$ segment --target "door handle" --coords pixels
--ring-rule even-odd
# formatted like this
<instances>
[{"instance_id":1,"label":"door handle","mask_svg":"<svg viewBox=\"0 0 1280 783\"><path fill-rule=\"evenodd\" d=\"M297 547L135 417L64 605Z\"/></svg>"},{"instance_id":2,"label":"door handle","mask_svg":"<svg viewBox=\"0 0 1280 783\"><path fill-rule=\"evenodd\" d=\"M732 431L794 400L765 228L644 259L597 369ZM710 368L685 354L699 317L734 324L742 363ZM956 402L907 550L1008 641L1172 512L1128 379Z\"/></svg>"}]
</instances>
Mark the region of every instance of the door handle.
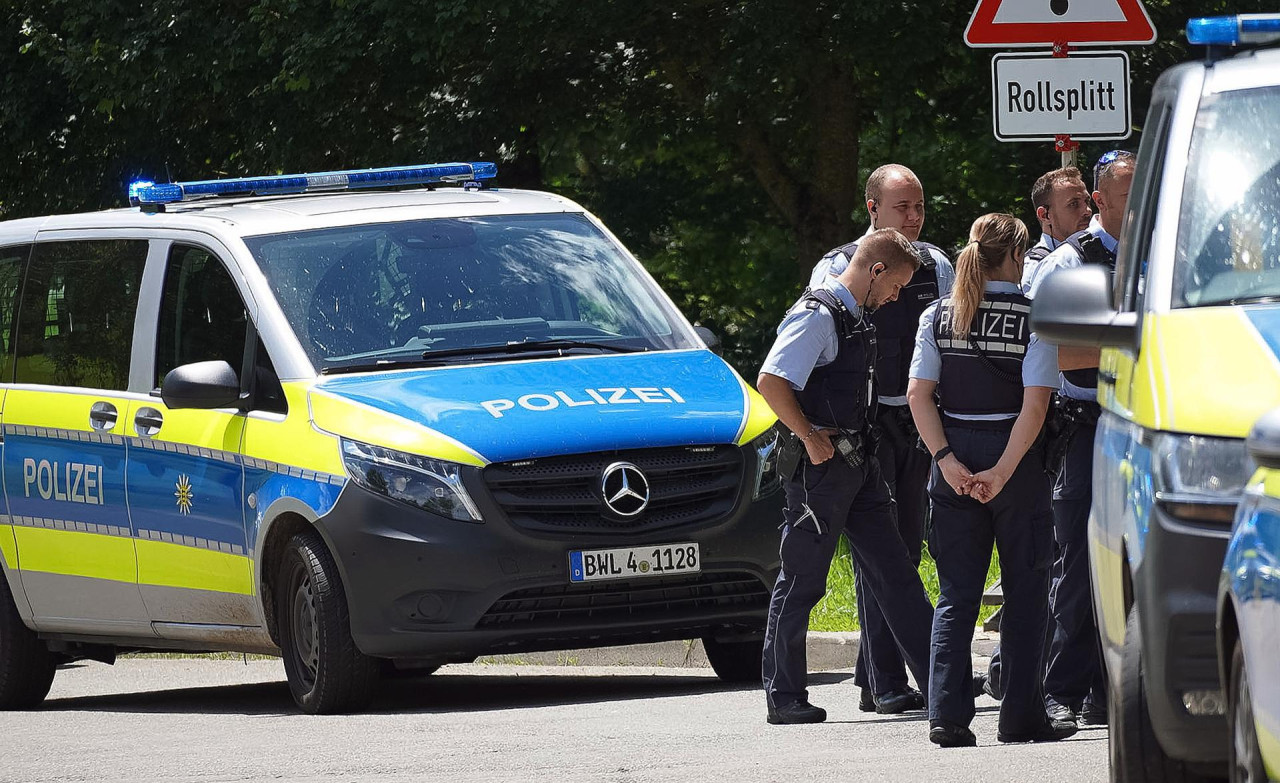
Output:
<instances>
[{"instance_id":1,"label":"door handle","mask_svg":"<svg viewBox=\"0 0 1280 783\"><path fill-rule=\"evenodd\" d=\"M135 416L134 422L138 435L142 437L151 437L158 433L163 425L163 416L161 412L153 408L148 407L144 407L139 409Z\"/></svg>"},{"instance_id":2,"label":"door handle","mask_svg":"<svg viewBox=\"0 0 1280 783\"><path fill-rule=\"evenodd\" d=\"M89 413L90 425L93 430L108 431L114 428L118 418L117 409L111 402L99 401L92 405Z\"/></svg>"}]
</instances>

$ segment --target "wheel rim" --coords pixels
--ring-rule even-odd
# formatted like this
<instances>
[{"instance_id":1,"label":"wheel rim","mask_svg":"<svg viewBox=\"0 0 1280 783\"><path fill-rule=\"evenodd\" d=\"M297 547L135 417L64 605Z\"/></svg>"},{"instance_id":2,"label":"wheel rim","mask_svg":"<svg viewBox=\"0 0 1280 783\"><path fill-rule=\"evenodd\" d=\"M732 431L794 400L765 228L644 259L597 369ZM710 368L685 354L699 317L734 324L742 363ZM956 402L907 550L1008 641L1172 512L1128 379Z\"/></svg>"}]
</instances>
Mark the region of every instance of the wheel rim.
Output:
<instances>
[{"instance_id":1,"label":"wheel rim","mask_svg":"<svg viewBox=\"0 0 1280 783\"><path fill-rule=\"evenodd\" d=\"M303 574L294 591L292 604L291 621L293 644L293 657L303 679L309 687L313 685L318 675L319 659L319 650L318 627L312 583L309 575Z\"/></svg>"},{"instance_id":2,"label":"wheel rim","mask_svg":"<svg viewBox=\"0 0 1280 783\"><path fill-rule=\"evenodd\" d=\"M1263 779L1254 773L1261 768L1258 745L1253 723L1252 709L1246 672L1242 668L1239 676L1234 713L1232 742L1234 753L1234 762L1231 772L1231 780L1235 783L1264 783Z\"/></svg>"}]
</instances>

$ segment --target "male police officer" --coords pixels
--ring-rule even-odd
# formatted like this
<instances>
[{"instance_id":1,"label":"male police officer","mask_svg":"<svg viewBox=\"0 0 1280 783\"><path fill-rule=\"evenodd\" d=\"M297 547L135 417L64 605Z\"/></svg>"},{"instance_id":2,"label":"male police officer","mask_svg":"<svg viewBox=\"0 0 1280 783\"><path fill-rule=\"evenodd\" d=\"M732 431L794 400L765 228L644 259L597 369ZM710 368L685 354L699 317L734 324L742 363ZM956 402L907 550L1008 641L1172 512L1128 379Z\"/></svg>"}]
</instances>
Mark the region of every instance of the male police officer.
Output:
<instances>
[{"instance_id":1,"label":"male police officer","mask_svg":"<svg viewBox=\"0 0 1280 783\"><path fill-rule=\"evenodd\" d=\"M955 272L948 256L934 245L918 240L926 217L922 183L910 169L898 164L885 164L874 170L866 181L865 196L870 226L867 233L893 227L911 241L922 262L896 301L877 309L870 319L876 328L879 358L876 367L879 409L875 420L880 437L876 453L894 501L899 532L916 566L920 563L927 509L926 485L931 463L928 453L917 447L918 438L905 395L919 317L931 303L950 294ZM883 613L874 600L867 600L861 566L854 569L862 634L854 681L861 689L860 709L885 713L924 708L924 697L908 687L905 667L896 642L885 624ZM816 289L827 275L840 273L858 243L849 244L830 253L815 267L810 283Z\"/></svg>"},{"instance_id":2,"label":"male police officer","mask_svg":"<svg viewBox=\"0 0 1280 783\"><path fill-rule=\"evenodd\" d=\"M825 592L827 573L840 534L847 534L870 598L876 600L920 687L927 687L931 606L911 557L896 528L890 495L874 455L869 452L869 433L875 410L876 331L867 316L881 305L894 301L915 273L920 259L907 239L894 229L881 229L862 238L844 270L807 292L784 319L758 378L758 390L803 448L793 442L783 451L799 458L789 467L780 459L787 499L780 554L783 563L772 596L764 646L763 675L770 723L809 723L825 721L826 712L807 701L805 642L810 611Z\"/></svg>"},{"instance_id":3,"label":"male police officer","mask_svg":"<svg viewBox=\"0 0 1280 783\"><path fill-rule=\"evenodd\" d=\"M1080 171L1073 166L1052 170L1039 177L1034 184L1031 193L1031 198L1042 232L1039 241L1026 251L1026 262L1039 262L1055 250L1070 236L1088 228L1092 214L1089 197Z\"/></svg>"},{"instance_id":4,"label":"male police officer","mask_svg":"<svg viewBox=\"0 0 1280 783\"><path fill-rule=\"evenodd\" d=\"M1047 704L1051 717L1061 720L1073 720L1078 712L1084 724L1107 723L1104 669L1093 611L1087 543L1087 522L1091 501L1093 442L1100 409L1097 402L1098 349L1058 346L1058 358L1062 376L1057 415L1065 417L1073 429L1054 491L1055 539L1059 548L1050 600L1055 623L1045 681ZM1022 282L1027 296L1033 299L1044 279L1057 269L1095 263L1114 270L1119 235L1135 165L1134 154L1118 149L1102 156L1095 165L1093 198L1099 211L1086 230L1074 233L1042 261L1027 264Z\"/></svg>"}]
</instances>

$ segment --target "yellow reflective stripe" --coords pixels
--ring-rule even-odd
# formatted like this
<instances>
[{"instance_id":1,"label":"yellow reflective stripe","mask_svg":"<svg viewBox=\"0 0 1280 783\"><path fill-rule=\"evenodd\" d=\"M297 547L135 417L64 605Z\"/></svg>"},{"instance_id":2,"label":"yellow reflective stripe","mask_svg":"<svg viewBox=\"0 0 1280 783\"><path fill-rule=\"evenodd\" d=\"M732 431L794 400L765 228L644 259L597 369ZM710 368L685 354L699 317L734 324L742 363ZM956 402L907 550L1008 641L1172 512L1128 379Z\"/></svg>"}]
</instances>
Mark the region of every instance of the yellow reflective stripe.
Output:
<instances>
[{"instance_id":1,"label":"yellow reflective stripe","mask_svg":"<svg viewBox=\"0 0 1280 783\"><path fill-rule=\"evenodd\" d=\"M14 569L18 568L16 541L14 537L13 526L9 524L0 524L0 557L7 568Z\"/></svg>"},{"instance_id":2,"label":"yellow reflective stripe","mask_svg":"<svg viewBox=\"0 0 1280 783\"><path fill-rule=\"evenodd\" d=\"M738 441L738 445L745 445L768 429L777 421L777 417L759 393L751 387L744 384L746 391L747 418L743 433Z\"/></svg>"},{"instance_id":3,"label":"yellow reflective stripe","mask_svg":"<svg viewBox=\"0 0 1280 783\"><path fill-rule=\"evenodd\" d=\"M137 573L133 540L126 537L16 525L12 530L17 547L21 552L21 570L79 576L123 582L135 582Z\"/></svg>"},{"instance_id":4,"label":"yellow reflective stripe","mask_svg":"<svg viewBox=\"0 0 1280 783\"><path fill-rule=\"evenodd\" d=\"M53 388L47 390L11 389L5 397L4 425L25 425L57 429L99 432L90 428L90 410L94 403L101 401L109 402L116 407L117 419L113 428L107 432L117 435L124 435L125 424L129 419L130 402L122 393L104 392L98 394L88 393L72 393Z\"/></svg>"},{"instance_id":5,"label":"yellow reflective stripe","mask_svg":"<svg viewBox=\"0 0 1280 783\"><path fill-rule=\"evenodd\" d=\"M281 421L268 416L252 416L245 423L242 452L245 457L283 465L345 477L337 438L317 430L312 423L308 406L308 392L312 382L284 382L283 387L288 406L288 415Z\"/></svg>"},{"instance_id":6,"label":"yellow reflective stripe","mask_svg":"<svg viewBox=\"0 0 1280 783\"><path fill-rule=\"evenodd\" d=\"M253 571L250 558L244 556L159 541L136 539L139 568L139 580L140 584L249 595L253 594Z\"/></svg>"},{"instance_id":7,"label":"yellow reflective stripe","mask_svg":"<svg viewBox=\"0 0 1280 783\"><path fill-rule=\"evenodd\" d=\"M1102 613L1104 621L1103 631L1112 646L1118 647L1124 645L1126 619L1120 598L1123 594L1123 575L1125 567L1121 554L1110 549L1091 536L1090 541L1095 576L1098 582L1098 594L1103 597L1104 604Z\"/></svg>"},{"instance_id":8,"label":"yellow reflective stripe","mask_svg":"<svg viewBox=\"0 0 1280 783\"><path fill-rule=\"evenodd\" d=\"M1143 332L1150 332L1152 349L1141 361L1143 377L1135 377L1135 397L1138 384L1149 385L1158 421L1148 425L1139 406L1135 404L1135 423L1164 430L1224 437L1245 437L1256 420L1268 410L1280 404L1280 363L1239 307L1181 309L1168 313L1148 315Z\"/></svg>"},{"instance_id":9,"label":"yellow reflective stripe","mask_svg":"<svg viewBox=\"0 0 1280 783\"><path fill-rule=\"evenodd\" d=\"M478 454L452 438L395 415L358 403L313 390L309 395L310 409L316 425L322 430L367 443L413 454L469 465L483 466L488 463ZM336 441L330 441L336 458L338 454ZM341 466L335 472L343 474Z\"/></svg>"},{"instance_id":10,"label":"yellow reflective stripe","mask_svg":"<svg viewBox=\"0 0 1280 783\"><path fill-rule=\"evenodd\" d=\"M1260 469L1253 478L1253 482L1261 481L1262 484L1261 489L1263 494L1273 498L1280 498L1280 470Z\"/></svg>"},{"instance_id":11,"label":"yellow reflective stripe","mask_svg":"<svg viewBox=\"0 0 1280 783\"><path fill-rule=\"evenodd\" d=\"M1268 730L1263 724L1261 718L1255 709L1254 724L1260 752L1265 770L1270 781L1280 779L1280 743L1275 734ZM1251 689L1254 694L1267 692L1258 687L1256 682Z\"/></svg>"}]
</instances>

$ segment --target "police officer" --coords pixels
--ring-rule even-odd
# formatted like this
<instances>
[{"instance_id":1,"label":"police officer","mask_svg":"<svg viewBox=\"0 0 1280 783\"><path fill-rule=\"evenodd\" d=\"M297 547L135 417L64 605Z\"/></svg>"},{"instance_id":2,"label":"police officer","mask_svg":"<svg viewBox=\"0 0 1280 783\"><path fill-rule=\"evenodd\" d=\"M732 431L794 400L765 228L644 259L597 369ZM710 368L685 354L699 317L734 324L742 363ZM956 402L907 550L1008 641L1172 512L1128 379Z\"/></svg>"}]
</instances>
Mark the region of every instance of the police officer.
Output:
<instances>
[{"instance_id":1,"label":"police officer","mask_svg":"<svg viewBox=\"0 0 1280 783\"><path fill-rule=\"evenodd\" d=\"M929 469L929 456L917 447L918 439L906 402L907 375L920 315L929 304L950 292L955 273L947 255L935 246L919 240L926 214L921 181L908 167L888 163L875 169L867 179L865 191L870 233L883 228L895 228L911 241L922 262L895 302L885 304L870 316L877 333L878 354L876 377L879 392L876 425L879 436L876 453L894 501L899 532L916 566L920 563L927 507L925 487ZM860 709L890 714L924 707L924 696L908 687L906 671L899 649L884 620L883 612L874 600L868 600L860 566L855 556L855 574L862 639L855 672L855 684L861 688ZM842 272L858 243L852 243L828 253L815 268L809 285L816 288L828 275Z\"/></svg>"},{"instance_id":2,"label":"police officer","mask_svg":"<svg viewBox=\"0 0 1280 783\"><path fill-rule=\"evenodd\" d=\"M1037 243L1027 250L1024 259L1026 263L1034 265L1046 257L1074 233L1087 229L1093 213L1089 195L1079 170L1073 166L1052 170L1040 176L1032 186L1031 199L1042 233ZM1001 658L998 646L993 654L986 674L975 676L975 689L1000 700L1002 694L1000 678ZM1054 625L1050 622L1048 630L1051 639Z\"/></svg>"},{"instance_id":3,"label":"police officer","mask_svg":"<svg viewBox=\"0 0 1280 783\"><path fill-rule=\"evenodd\" d=\"M957 281L953 294L925 311L919 326L908 392L909 403L922 438L935 459L928 491L934 506L929 548L937 564L940 594L934 616L928 698L931 741L945 747L975 745L976 739L968 727L975 713L971 666L971 644L994 542L999 555L1006 600L1001 625L1004 691L997 738L1004 742L1057 740L1076 732L1075 723L1053 723L1046 713L1041 678L1053 540L1050 488L1036 443L1057 379L1055 351L1029 334L1029 301L1019 291L1027 234L1024 223L1008 214L987 214L973 223L969 242L957 259Z\"/></svg>"},{"instance_id":4,"label":"police officer","mask_svg":"<svg viewBox=\"0 0 1280 783\"><path fill-rule=\"evenodd\" d=\"M1062 346L1058 350L1061 383L1055 408L1061 420L1058 425L1072 430L1059 468L1053 504L1058 552L1051 595L1051 607L1055 624L1045 679L1046 703L1052 716L1066 721L1079 717L1086 725L1107 723L1105 678L1100 643L1094 618L1087 547L1087 523L1091 501L1093 442L1100 409L1097 400L1098 349ZM1061 246L1038 263L1028 264L1022 281L1026 295L1033 299L1044 279L1057 269L1092 263L1114 270L1118 239L1134 169L1135 155L1121 149L1104 154L1094 167L1094 198L1098 211L1087 230L1071 234Z\"/></svg>"},{"instance_id":5,"label":"police officer","mask_svg":"<svg viewBox=\"0 0 1280 783\"><path fill-rule=\"evenodd\" d=\"M928 638L932 609L915 566L896 528L890 495L868 443L875 407L876 330L867 316L881 305L894 300L911 279L920 260L909 242L895 229L881 229L863 237L844 271L805 293L783 321L758 378L759 391L793 435L779 462L785 479L786 503L780 553L782 565L771 599L763 652L763 677L770 723L809 723L825 721L826 712L807 701L805 642L810 612L824 593L828 569L841 532L847 534L870 596L876 600L918 683L926 685L928 673ZM788 468L786 457L793 453L797 460Z\"/></svg>"}]
</instances>

